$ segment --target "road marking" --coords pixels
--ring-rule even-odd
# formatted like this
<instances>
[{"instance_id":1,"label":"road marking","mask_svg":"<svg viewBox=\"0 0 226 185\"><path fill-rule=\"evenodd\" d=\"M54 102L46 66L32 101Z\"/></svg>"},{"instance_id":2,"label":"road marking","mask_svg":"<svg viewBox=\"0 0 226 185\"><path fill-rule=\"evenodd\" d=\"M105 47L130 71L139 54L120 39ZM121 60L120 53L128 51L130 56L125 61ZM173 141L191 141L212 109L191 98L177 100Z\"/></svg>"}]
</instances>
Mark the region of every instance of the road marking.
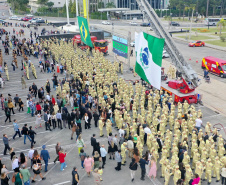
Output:
<instances>
[{"instance_id":1,"label":"road marking","mask_svg":"<svg viewBox=\"0 0 226 185\"><path fill-rule=\"evenodd\" d=\"M58 185L70 183L72 181L64 181L66 182L62 182L57 184L52 184L54 185Z\"/></svg>"}]
</instances>

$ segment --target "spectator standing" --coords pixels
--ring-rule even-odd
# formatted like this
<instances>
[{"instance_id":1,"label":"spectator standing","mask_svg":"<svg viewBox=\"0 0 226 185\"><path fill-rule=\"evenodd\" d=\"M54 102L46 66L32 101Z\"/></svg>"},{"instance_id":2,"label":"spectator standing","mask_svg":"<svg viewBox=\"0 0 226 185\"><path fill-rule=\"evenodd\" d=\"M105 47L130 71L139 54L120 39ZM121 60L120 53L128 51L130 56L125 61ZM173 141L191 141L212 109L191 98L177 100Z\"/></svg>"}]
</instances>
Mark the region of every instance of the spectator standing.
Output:
<instances>
[{"instance_id":1,"label":"spectator standing","mask_svg":"<svg viewBox=\"0 0 226 185\"><path fill-rule=\"evenodd\" d=\"M118 150L115 154L115 159L117 163L117 167L115 167L115 170L120 171L121 169L122 156L121 155L121 150Z\"/></svg>"},{"instance_id":2,"label":"spectator standing","mask_svg":"<svg viewBox=\"0 0 226 185\"><path fill-rule=\"evenodd\" d=\"M134 181L135 173L137 170L138 165L135 160L136 159L132 158L132 161L129 166L130 171L131 175L131 181L133 182Z\"/></svg>"},{"instance_id":3,"label":"spectator standing","mask_svg":"<svg viewBox=\"0 0 226 185\"><path fill-rule=\"evenodd\" d=\"M41 158L44 160L45 164L45 172L49 171L47 169L48 165L48 161L50 158L49 152L46 150L46 145L44 145L42 146L43 150L41 152Z\"/></svg>"},{"instance_id":4,"label":"spectator standing","mask_svg":"<svg viewBox=\"0 0 226 185\"><path fill-rule=\"evenodd\" d=\"M86 152L85 154L84 149L81 149L80 152L79 156L81 160L81 165L84 170L84 164L83 166L84 162L84 161L86 157Z\"/></svg>"},{"instance_id":5,"label":"spectator standing","mask_svg":"<svg viewBox=\"0 0 226 185\"><path fill-rule=\"evenodd\" d=\"M93 178L94 176L94 181L95 185L100 185L101 181L101 177L100 176L98 173L98 168L94 169L94 171L92 172Z\"/></svg>"},{"instance_id":6,"label":"spectator standing","mask_svg":"<svg viewBox=\"0 0 226 185\"><path fill-rule=\"evenodd\" d=\"M198 131L198 133L200 129L202 124L202 119L201 121L202 116L201 116L195 120L195 127L196 127Z\"/></svg>"},{"instance_id":7,"label":"spectator standing","mask_svg":"<svg viewBox=\"0 0 226 185\"><path fill-rule=\"evenodd\" d=\"M94 156L94 150L97 142L95 137L96 135L94 133L92 138L91 136L91 145L93 148L92 156L93 154Z\"/></svg>"},{"instance_id":8,"label":"spectator standing","mask_svg":"<svg viewBox=\"0 0 226 185\"><path fill-rule=\"evenodd\" d=\"M84 161L84 166L88 176L90 176L91 169L92 169L94 165L94 161L92 157L91 159L88 154Z\"/></svg>"},{"instance_id":9,"label":"spectator standing","mask_svg":"<svg viewBox=\"0 0 226 185\"><path fill-rule=\"evenodd\" d=\"M8 155L6 153L8 149L10 152L9 142L8 138L6 134L3 134L3 142L5 146L4 151L4 155Z\"/></svg>"},{"instance_id":10,"label":"spectator standing","mask_svg":"<svg viewBox=\"0 0 226 185\"><path fill-rule=\"evenodd\" d=\"M94 119L95 127L98 127L97 122L98 124L99 116L96 111L95 111L93 115Z\"/></svg>"},{"instance_id":11,"label":"spectator standing","mask_svg":"<svg viewBox=\"0 0 226 185\"><path fill-rule=\"evenodd\" d=\"M154 157L152 155L150 165L150 169L148 175L150 178L150 180L153 175L154 179L155 180L156 175L157 171L156 162Z\"/></svg>"},{"instance_id":12,"label":"spectator standing","mask_svg":"<svg viewBox=\"0 0 226 185\"><path fill-rule=\"evenodd\" d=\"M226 184L226 163L223 168L221 170L222 184Z\"/></svg>"},{"instance_id":13,"label":"spectator standing","mask_svg":"<svg viewBox=\"0 0 226 185\"><path fill-rule=\"evenodd\" d=\"M139 164L140 162L141 172L141 180L143 180L144 182L145 178L146 170L145 165L149 163L145 160L145 156L142 156L144 157L140 159Z\"/></svg>"},{"instance_id":14,"label":"spectator standing","mask_svg":"<svg viewBox=\"0 0 226 185\"><path fill-rule=\"evenodd\" d=\"M105 148L104 149L104 145L102 145L100 149L100 152L102 160L102 167L103 169L106 162L106 158L107 152Z\"/></svg>"},{"instance_id":15,"label":"spectator standing","mask_svg":"<svg viewBox=\"0 0 226 185\"><path fill-rule=\"evenodd\" d=\"M81 134L80 134L77 140L78 153L80 154L80 150L83 149L84 146L85 148L85 144L83 138L82 140Z\"/></svg>"},{"instance_id":16,"label":"spectator standing","mask_svg":"<svg viewBox=\"0 0 226 185\"><path fill-rule=\"evenodd\" d=\"M31 176L29 171L24 164L23 166L22 164L22 169L21 167L20 172L21 174L23 179L24 185L30 185L30 178Z\"/></svg>"},{"instance_id":17,"label":"spectator standing","mask_svg":"<svg viewBox=\"0 0 226 185\"><path fill-rule=\"evenodd\" d=\"M32 160L34 152L33 145L32 145L28 153L28 157L31 161L31 168L32 166L33 162L33 158Z\"/></svg>"},{"instance_id":18,"label":"spectator standing","mask_svg":"<svg viewBox=\"0 0 226 185\"><path fill-rule=\"evenodd\" d=\"M77 171L77 169L78 168L74 167L72 173L72 185L78 185L79 183L79 175Z\"/></svg>"},{"instance_id":19,"label":"spectator standing","mask_svg":"<svg viewBox=\"0 0 226 185\"><path fill-rule=\"evenodd\" d=\"M6 172L2 173L1 174L1 185L9 185L9 178Z\"/></svg>"}]
</instances>

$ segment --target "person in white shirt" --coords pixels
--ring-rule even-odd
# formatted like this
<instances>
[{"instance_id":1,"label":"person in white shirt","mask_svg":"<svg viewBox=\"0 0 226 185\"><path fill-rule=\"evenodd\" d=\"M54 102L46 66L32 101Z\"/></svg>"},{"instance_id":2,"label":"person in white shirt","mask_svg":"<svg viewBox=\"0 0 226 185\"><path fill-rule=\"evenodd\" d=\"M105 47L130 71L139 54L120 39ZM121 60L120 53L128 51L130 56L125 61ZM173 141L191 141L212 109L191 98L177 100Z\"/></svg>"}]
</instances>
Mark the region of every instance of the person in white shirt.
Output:
<instances>
[{"instance_id":1,"label":"person in white shirt","mask_svg":"<svg viewBox=\"0 0 226 185\"><path fill-rule=\"evenodd\" d=\"M12 159L12 170L16 171L15 170L17 167L19 170L19 161L17 157L16 156L15 154Z\"/></svg>"},{"instance_id":2,"label":"person in white shirt","mask_svg":"<svg viewBox=\"0 0 226 185\"><path fill-rule=\"evenodd\" d=\"M104 149L104 145L102 145L100 149L100 153L102 158L102 167L103 169L106 162L106 158L107 152L105 148Z\"/></svg>"},{"instance_id":3,"label":"person in white shirt","mask_svg":"<svg viewBox=\"0 0 226 185\"><path fill-rule=\"evenodd\" d=\"M196 123L195 127L196 127L198 131L198 133L200 129L202 124L202 119L201 121L202 116L201 115L199 119L198 117L195 121Z\"/></svg>"},{"instance_id":4,"label":"person in white shirt","mask_svg":"<svg viewBox=\"0 0 226 185\"><path fill-rule=\"evenodd\" d=\"M125 132L122 127L121 129L120 127L119 132L119 136L122 137L125 135Z\"/></svg>"},{"instance_id":5,"label":"person in white shirt","mask_svg":"<svg viewBox=\"0 0 226 185\"><path fill-rule=\"evenodd\" d=\"M47 93L46 98L49 102L51 99L49 93Z\"/></svg>"},{"instance_id":6,"label":"person in white shirt","mask_svg":"<svg viewBox=\"0 0 226 185\"><path fill-rule=\"evenodd\" d=\"M34 151L33 146L32 144L31 148L28 153L28 157L31 161L31 168L33 164L32 158L33 158Z\"/></svg>"},{"instance_id":7,"label":"person in white shirt","mask_svg":"<svg viewBox=\"0 0 226 185\"><path fill-rule=\"evenodd\" d=\"M115 134L115 138L114 136L113 141L117 146L118 148L118 143L119 141L117 137L117 134Z\"/></svg>"},{"instance_id":8,"label":"person in white shirt","mask_svg":"<svg viewBox=\"0 0 226 185\"><path fill-rule=\"evenodd\" d=\"M151 134L152 133L149 127L145 127L144 130L144 131L146 134L150 133Z\"/></svg>"}]
</instances>

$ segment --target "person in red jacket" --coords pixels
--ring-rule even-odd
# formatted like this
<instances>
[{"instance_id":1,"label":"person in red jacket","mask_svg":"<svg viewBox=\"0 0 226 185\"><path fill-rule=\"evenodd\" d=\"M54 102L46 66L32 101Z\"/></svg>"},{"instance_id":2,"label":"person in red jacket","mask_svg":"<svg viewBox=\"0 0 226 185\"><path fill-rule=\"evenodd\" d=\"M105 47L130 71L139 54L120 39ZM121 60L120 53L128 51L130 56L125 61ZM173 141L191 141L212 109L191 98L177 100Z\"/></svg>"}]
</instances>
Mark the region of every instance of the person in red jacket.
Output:
<instances>
[{"instance_id":1,"label":"person in red jacket","mask_svg":"<svg viewBox=\"0 0 226 185\"><path fill-rule=\"evenodd\" d=\"M36 104L36 108L37 112L41 115L41 109L42 109L40 104L37 102Z\"/></svg>"},{"instance_id":2,"label":"person in red jacket","mask_svg":"<svg viewBox=\"0 0 226 185\"><path fill-rule=\"evenodd\" d=\"M59 152L59 159L61 166L61 171L65 170L63 169L67 167L66 162L65 164L66 151L65 154L63 149L62 148Z\"/></svg>"},{"instance_id":3,"label":"person in red jacket","mask_svg":"<svg viewBox=\"0 0 226 185\"><path fill-rule=\"evenodd\" d=\"M52 102L53 106L54 106L56 102L54 97L53 94L51 98Z\"/></svg>"}]
</instances>

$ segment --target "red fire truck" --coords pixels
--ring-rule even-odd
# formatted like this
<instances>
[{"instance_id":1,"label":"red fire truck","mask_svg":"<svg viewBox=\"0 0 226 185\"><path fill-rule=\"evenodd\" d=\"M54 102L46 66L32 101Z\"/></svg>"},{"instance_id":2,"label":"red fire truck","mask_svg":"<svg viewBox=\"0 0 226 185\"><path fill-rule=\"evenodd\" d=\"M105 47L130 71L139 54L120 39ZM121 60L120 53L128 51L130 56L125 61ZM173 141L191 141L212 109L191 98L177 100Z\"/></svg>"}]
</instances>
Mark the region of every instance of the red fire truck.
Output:
<instances>
[{"instance_id":1,"label":"red fire truck","mask_svg":"<svg viewBox=\"0 0 226 185\"><path fill-rule=\"evenodd\" d=\"M94 49L104 53L105 54L109 53L108 52L108 41L106 40L97 40L97 37L95 36L91 36L91 40L94 46ZM90 49L90 47L85 44L81 41L81 36L79 35L75 35L73 39L72 38L73 42L73 46L76 43L78 47L82 49L83 50Z\"/></svg>"}]
</instances>

